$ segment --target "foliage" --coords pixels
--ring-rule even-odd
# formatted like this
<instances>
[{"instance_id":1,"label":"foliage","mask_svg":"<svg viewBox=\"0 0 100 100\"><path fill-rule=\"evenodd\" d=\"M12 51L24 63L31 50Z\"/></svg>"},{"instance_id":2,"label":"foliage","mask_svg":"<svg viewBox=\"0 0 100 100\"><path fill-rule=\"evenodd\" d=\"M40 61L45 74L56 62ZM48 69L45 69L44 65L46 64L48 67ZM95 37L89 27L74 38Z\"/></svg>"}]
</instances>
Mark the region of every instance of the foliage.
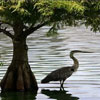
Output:
<instances>
[{"instance_id":1,"label":"foliage","mask_svg":"<svg viewBox=\"0 0 100 100\"><path fill-rule=\"evenodd\" d=\"M35 25L47 22L46 25L50 25L51 27L51 29L49 31L50 34L57 33L57 29L61 28L64 26L76 26L80 24L84 24L87 26L85 27L91 26L91 30L97 32L95 31L100 31L100 16L99 18L100 10L100 1L98 0L9 0L5 2L6 1L2 0L0 2L0 22L4 22L8 24L13 26L16 22L20 22L29 28L30 27L34 27Z\"/></svg>"},{"instance_id":2,"label":"foliage","mask_svg":"<svg viewBox=\"0 0 100 100\"><path fill-rule=\"evenodd\" d=\"M83 2L84 7L85 5L85 10L84 15L85 23L83 23L87 26L85 27L91 26L91 30L95 32L100 31L100 0L92 0L94 1L88 0L88 2Z\"/></svg>"},{"instance_id":3,"label":"foliage","mask_svg":"<svg viewBox=\"0 0 100 100\"><path fill-rule=\"evenodd\" d=\"M81 5L81 3L73 1L61 0L53 0L55 1L51 0L40 0L38 1L40 2L36 3L35 7L36 6L38 10L45 20L48 20L49 17L50 22L55 22L52 24L53 23L49 24L52 26L47 35L49 36L50 35L57 34L57 29L61 28L66 25L67 26L72 26L72 25L76 26L78 23L77 19L78 20L81 19L83 15L84 11L84 6Z\"/></svg>"},{"instance_id":4,"label":"foliage","mask_svg":"<svg viewBox=\"0 0 100 100\"><path fill-rule=\"evenodd\" d=\"M36 22L36 17L38 20L39 14L35 8L34 7L32 3L28 3L23 0L21 1L13 1L13 0L10 2L0 2L0 13L2 20L6 21L10 23L13 22L13 23L19 20L20 21L22 21L24 23L32 23L32 24Z\"/></svg>"},{"instance_id":5,"label":"foliage","mask_svg":"<svg viewBox=\"0 0 100 100\"><path fill-rule=\"evenodd\" d=\"M0 62L0 66L3 66L3 64L4 63Z\"/></svg>"},{"instance_id":6,"label":"foliage","mask_svg":"<svg viewBox=\"0 0 100 100\"><path fill-rule=\"evenodd\" d=\"M58 14L63 14L63 13L70 14L77 14L75 15L79 14L79 15L83 13L84 9L83 5L82 7L80 3L72 1L60 0L54 0L56 1L50 0L39 0L39 1L37 0L37 2L34 2L34 0L33 1L32 3L28 3L23 0L22 1L18 1L4 2L0 2L0 13L1 17L3 17L4 18L5 16L5 20L14 21L18 19L19 19L24 22L29 23L35 22L33 21L37 19L35 18L40 19L40 16L44 21L44 16L47 20L48 19L55 15L56 13L57 15L56 10L64 11L61 13L61 12Z\"/></svg>"},{"instance_id":7,"label":"foliage","mask_svg":"<svg viewBox=\"0 0 100 100\"><path fill-rule=\"evenodd\" d=\"M36 3L37 9L38 7L40 14L41 12L43 16L51 16L55 14L54 10L55 11L57 9L62 9L67 12L68 15L68 13L72 14L70 13L78 14L82 14L84 10L84 8L80 3L72 1L60 0L53 0L55 1L51 0L40 0L38 1L40 2Z\"/></svg>"}]
</instances>

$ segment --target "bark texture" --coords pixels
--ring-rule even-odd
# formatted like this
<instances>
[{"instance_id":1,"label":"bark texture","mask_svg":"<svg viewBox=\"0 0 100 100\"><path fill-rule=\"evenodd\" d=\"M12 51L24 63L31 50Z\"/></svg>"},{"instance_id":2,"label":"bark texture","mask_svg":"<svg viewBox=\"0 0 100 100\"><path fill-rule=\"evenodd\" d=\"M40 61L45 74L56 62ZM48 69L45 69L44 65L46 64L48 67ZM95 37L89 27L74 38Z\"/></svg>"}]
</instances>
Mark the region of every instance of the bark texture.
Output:
<instances>
[{"instance_id":1,"label":"bark texture","mask_svg":"<svg viewBox=\"0 0 100 100\"><path fill-rule=\"evenodd\" d=\"M13 42L13 58L11 63L5 75L1 81L1 88L2 92L5 91L32 91L36 92L38 89L37 83L34 75L31 70L30 65L28 63L28 56L27 54L28 48L26 44L26 39L25 39L19 38L21 39L14 39Z\"/></svg>"}]
</instances>

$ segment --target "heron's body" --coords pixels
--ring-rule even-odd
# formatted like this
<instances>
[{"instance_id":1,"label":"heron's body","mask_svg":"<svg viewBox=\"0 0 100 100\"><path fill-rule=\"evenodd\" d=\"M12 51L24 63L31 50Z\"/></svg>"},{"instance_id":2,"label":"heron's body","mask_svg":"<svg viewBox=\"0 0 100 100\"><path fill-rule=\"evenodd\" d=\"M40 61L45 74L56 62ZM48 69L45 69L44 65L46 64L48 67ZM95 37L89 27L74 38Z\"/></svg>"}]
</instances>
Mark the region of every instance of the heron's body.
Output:
<instances>
[{"instance_id":1,"label":"heron's body","mask_svg":"<svg viewBox=\"0 0 100 100\"><path fill-rule=\"evenodd\" d=\"M73 69L70 67L64 67L59 69L58 69L54 71L47 75L47 77L40 82L45 83L47 83L51 81L59 81L57 80L61 81L65 81L66 79L67 78L71 76L73 72ZM66 74L66 72L67 72L67 73Z\"/></svg>"},{"instance_id":2,"label":"heron's body","mask_svg":"<svg viewBox=\"0 0 100 100\"><path fill-rule=\"evenodd\" d=\"M73 54L78 52L87 53L91 53L89 52L76 50L72 51L70 53L70 58L73 59L74 63L72 66L64 67L63 67L52 72L45 77L41 82L42 83L47 83L51 81L60 81L61 87L63 87L63 84L65 80L73 74L73 72L77 71L78 67L79 67L79 63L77 59L72 55L75 55Z\"/></svg>"}]
</instances>

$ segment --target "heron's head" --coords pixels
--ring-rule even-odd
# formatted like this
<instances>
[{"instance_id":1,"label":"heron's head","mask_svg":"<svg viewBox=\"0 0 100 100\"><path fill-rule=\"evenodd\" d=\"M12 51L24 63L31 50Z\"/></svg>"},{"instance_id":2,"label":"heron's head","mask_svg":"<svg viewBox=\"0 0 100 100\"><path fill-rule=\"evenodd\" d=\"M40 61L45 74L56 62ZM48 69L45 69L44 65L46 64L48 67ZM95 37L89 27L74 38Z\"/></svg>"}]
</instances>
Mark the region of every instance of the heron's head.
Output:
<instances>
[{"instance_id":1,"label":"heron's head","mask_svg":"<svg viewBox=\"0 0 100 100\"><path fill-rule=\"evenodd\" d=\"M70 53L70 57L72 57L74 53L94 53L92 52L86 51L76 50L72 50Z\"/></svg>"}]
</instances>

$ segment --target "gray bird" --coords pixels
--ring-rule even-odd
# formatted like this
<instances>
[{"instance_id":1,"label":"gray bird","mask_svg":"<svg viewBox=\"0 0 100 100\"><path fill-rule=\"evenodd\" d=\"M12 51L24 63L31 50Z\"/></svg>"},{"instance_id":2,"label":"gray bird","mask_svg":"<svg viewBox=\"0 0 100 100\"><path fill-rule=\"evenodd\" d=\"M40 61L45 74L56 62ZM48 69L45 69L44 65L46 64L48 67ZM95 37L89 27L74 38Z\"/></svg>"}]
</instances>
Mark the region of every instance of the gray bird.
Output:
<instances>
[{"instance_id":1,"label":"gray bird","mask_svg":"<svg viewBox=\"0 0 100 100\"><path fill-rule=\"evenodd\" d=\"M70 58L73 60L74 64L72 66L64 67L61 68L54 71L53 71L46 76L41 82L42 83L47 83L51 81L60 81L61 88L63 88L64 81L69 77L76 71L77 71L77 70L79 66L79 62L78 61L74 56L75 53L93 53L91 52L77 50L74 50L70 52Z\"/></svg>"}]
</instances>

